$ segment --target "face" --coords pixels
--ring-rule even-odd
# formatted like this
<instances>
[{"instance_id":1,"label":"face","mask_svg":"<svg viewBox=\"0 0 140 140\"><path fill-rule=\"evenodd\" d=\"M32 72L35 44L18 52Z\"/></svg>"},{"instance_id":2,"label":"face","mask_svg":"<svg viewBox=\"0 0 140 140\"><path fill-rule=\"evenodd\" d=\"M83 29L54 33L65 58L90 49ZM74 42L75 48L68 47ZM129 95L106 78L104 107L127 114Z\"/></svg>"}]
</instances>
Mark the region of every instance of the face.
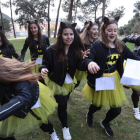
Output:
<instances>
[{"instance_id":1,"label":"face","mask_svg":"<svg viewBox=\"0 0 140 140\"><path fill-rule=\"evenodd\" d=\"M108 41L108 43L113 43L117 37L117 29L118 27L115 23L113 24L108 25L106 29L105 30L105 35Z\"/></svg>"},{"instance_id":2,"label":"face","mask_svg":"<svg viewBox=\"0 0 140 140\"><path fill-rule=\"evenodd\" d=\"M33 35L34 36L38 34L38 28L36 24L30 24L30 30Z\"/></svg>"},{"instance_id":3,"label":"face","mask_svg":"<svg viewBox=\"0 0 140 140\"><path fill-rule=\"evenodd\" d=\"M67 28L63 30L62 35L62 39L65 45L69 45L67 46L71 45L74 39L74 34L72 29L68 28Z\"/></svg>"},{"instance_id":4,"label":"face","mask_svg":"<svg viewBox=\"0 0 140 140\"><path fill-rule=\"evenodd\" d=\"M90 37L90 38L94 39L98 38L98 26L97 25L93 25L88 32Z\"/></svg>"}]
</instances>

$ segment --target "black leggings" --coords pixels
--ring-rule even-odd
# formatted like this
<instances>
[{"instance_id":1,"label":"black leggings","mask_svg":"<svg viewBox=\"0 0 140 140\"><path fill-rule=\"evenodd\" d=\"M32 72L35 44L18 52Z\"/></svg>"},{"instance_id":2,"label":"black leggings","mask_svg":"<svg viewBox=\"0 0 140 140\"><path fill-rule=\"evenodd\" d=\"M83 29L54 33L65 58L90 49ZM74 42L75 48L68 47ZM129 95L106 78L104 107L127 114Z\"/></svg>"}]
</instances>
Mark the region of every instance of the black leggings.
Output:
<instances>
[{"instance_id":1,"label":"black leggings","mask_svg":"<svg viewBox=\"0 0 140 140\"><path fill-rule=\"evenodd\" d=\"M104 123L108 124L106 123L108 123L117 117L121 112L121 107L117 107L119 108L110 108L110 109L106 114L106 116L104 120L103 119ZM89 115L90 116L92 116L96 111L101 110L101 107L96 107L95 105L91 104L89 108L88 116Z\"/></svg>"},{"instance_id":2,"label":"black leggings","mask_svg":"<svg viewBox=\"0 0 140 140\"><path fill-rule=\"evenodd\" d=\"M132 89L133 92L132 93L131 97L133 104L134 108L137 108L138 106L139 99L140 91L137 91Z\"/></svg>"},{"instance_id":3,"label":"black leggings","mask_svg":"<svg viewBox=\"0 0 140 140\"><path fill-rule=\"evenodd\" d=\"M0 136L0 140L16 140L14 137L2 138Z\"/></svg>"},{"instance_id":4,"label":"black leggings","mask_svg":"<svg viewBox=\"0 0 140 140\"><path fill-rule=\"evenodd\" d=\"M57 111L59 119L63 127L68 127L67 122L67 96L60 95L56 95L54 96L56 100L56 101L58 104L58 110Z\"/></svg>"}]
</instances>

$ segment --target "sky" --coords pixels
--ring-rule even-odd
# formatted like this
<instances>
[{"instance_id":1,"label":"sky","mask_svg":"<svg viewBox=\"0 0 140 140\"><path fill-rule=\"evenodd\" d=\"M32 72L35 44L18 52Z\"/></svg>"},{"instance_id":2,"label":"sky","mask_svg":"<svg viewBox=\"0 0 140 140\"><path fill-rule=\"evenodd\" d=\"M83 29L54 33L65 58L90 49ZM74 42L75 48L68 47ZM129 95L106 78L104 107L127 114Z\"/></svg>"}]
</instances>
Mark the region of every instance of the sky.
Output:
<instances>
[{"instance_id":1,"label":"sky","mask_svg":"<svg viewBox=\"0 0 140 140\"><path fill-rule=\"evenodd\" d=\"M134 14L133 12L134 8L134 3L138 1L139 0L110 0L110 3L107 9L105 10L109 10L109 11L119 7L122 6L124 6L125 10L125 15L120 19L119 24L118 22L119 27L124 25L128 23L128 21L132 19ZM50 9L54 11L52 12L50 12L50 17L52 18L56 18L58 5L59 1L60 0L55 0L55 7ZM8 15L9 17L10 15L10 8L6 8L2 7L2 12ZM60 11L59 18L65 18L67 14L64 12L63 11L61 7ZM83 26L83 23L82 23L78 21L75 22L77 22L79 26ZM15 18L19 17L15 15L14 10L13 12L13 17ZM1 0L2 4L3 3L7 1L10 1L8 0ZM12 8L14 9L14 7Z\"/></svg>"}]
</instances>

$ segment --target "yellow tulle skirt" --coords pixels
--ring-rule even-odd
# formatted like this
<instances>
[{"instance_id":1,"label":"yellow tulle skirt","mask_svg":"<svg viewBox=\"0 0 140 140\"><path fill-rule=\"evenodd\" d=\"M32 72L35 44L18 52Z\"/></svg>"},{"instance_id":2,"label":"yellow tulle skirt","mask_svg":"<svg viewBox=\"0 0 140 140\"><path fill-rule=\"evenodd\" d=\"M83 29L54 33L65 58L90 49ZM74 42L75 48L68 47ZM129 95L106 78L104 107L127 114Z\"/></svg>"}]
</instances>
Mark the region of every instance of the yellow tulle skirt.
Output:
<instances>
[{"instance_id":1,"label":"yellow tulle skirt","mask_svg":"<svg viewBox=\"0 0 140 140\"><path fill-rule=\"evenodd\" d=\"M140 91L140 85L123 85L125 86L133 89L133 90ZM127 60L124 60L123 67L125 70L126 61Z\"/></svg>"},{"instance_id":2,"label":"yellow tulle skirt","mask_svg":"<svg viewBox=\"0 0 140 140\"><path fill-rule=\"evenodd\" d=\"M87 79L87 72L85 71L81 71L77 69L76 68L75 77L77 81L82 81L80 80L86 81Z\"/></svg>"},{"instance_id":3,"label":"yellow tulle skirt","mask_svg":"<svg viewBox=\"0 0 140 140\"><path fill-rule=\"evenodd\" d=\"M73 91L75 86L76 83L77 85L77 82L74 76L73 83L67 84L64 83L62 87L57 84L51 80L50 81L49 77L46 77L45 82L45 83L54 93L54 95L65 95L63 96L68 95L68 93Z\"/></svg>"},{"instance_id":4,"label":"yellow tulle skirt","mask_svg":"<svg viewBox=\"0 0 140 140\"><path fill-rule=\"evenodd\" d=\"M3 138L7 137L11 137L17 135L15 136L26 134L24 133L28 133L40 127L42 123L48 124L48 116L52 114L55 110L56 106L57 108L57 102L56 104L55 100L53 96L53 93L49 88L42 84L43 83L38 82L39 86L39 97L41 105L41 107L35 108L31 110L37 115L37 116L41 118L41 120L37 120L34 116L32 116L30 112L28 114L24 119L18 118L14 116L11 116L4 120L0 122L0 137L4 137Z\"/></svg>"},{"instance_id":5,"label":"yellow tulle skirt","mask_svg":"<svg viewBox=\"0 0 140 140\"><path fill-rule=\"evenodd\" d=\"M115 77L116 90L106 90L96 91L87 84L85 86L82 91L82 93L83 97L89 101L93 102L94 105L98 107L108 107L106 106L113 107L120 107L124 104L123 103L127 101L126 95L125 94L124 89L122 84L120 84L120 77L117 71L114 75ZM110 76L112 76L111 74Z\"/></svg>"}]
</instances>

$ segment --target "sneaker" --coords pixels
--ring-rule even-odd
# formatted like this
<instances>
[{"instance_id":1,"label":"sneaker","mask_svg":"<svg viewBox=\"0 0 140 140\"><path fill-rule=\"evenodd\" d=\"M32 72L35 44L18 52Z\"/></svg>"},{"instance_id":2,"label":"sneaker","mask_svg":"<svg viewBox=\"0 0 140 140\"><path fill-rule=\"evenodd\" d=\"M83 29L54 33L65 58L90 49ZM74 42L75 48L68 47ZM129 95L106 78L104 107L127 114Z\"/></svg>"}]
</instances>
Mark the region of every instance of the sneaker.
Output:
<instances>
[{"instance_id":1,"label":"sneaker","mask_svg":"<svg viewBox=\"0 0 140 140\"><path fill-rule=\"evenodd\" d=\"M86 118L86 123L87 123L89 127L93 127L94 123L93 122L93 115L91 116L88 115L88 113L87 111Z\"/></svg>"},{"instance_id":2,"label":"sneaker","mask_svg":"<svg viewBox=\"0 0 140 140\"><path fill-rule=\"evenodd\" d=\"M69 128L64 127L62 130L63 134L63 136L64 140L71 140L72 138L69 131Z\"/></svg>"},{"instance_id":3,"label":"sneaker","mask_svg":"<svg viewBox=\"0 0 140 140\"><path fill-rule=\"evenodd\" d=\"M55 129L54 132L51 134L50 135L51 139L50 137L50 140L59 140L58 136L57 135Z\"/></svg>"},{"instance_id":4,"label":"sneaker","mask_svg":"<svg viewBox=\"0 0 140 140\"><path fill-rule=\"evenodd\" d=\"M100 123L101 127L105 129L106 134L111 137L113 137L113 135L114 135L109 123L107 124L103 123L103 121L100 121Z\"/></svg>"},{"instance_id":5,"label":"sneaker","mask_svg":"<svg viewBox=\"0 0 140 140\"><path fill-rule=\"evenodd\" d=\"M134 112L134 115L137 120L140 120L140 118L139 107L135 108L133 108Z\"/></svg>"}]
</instances>

